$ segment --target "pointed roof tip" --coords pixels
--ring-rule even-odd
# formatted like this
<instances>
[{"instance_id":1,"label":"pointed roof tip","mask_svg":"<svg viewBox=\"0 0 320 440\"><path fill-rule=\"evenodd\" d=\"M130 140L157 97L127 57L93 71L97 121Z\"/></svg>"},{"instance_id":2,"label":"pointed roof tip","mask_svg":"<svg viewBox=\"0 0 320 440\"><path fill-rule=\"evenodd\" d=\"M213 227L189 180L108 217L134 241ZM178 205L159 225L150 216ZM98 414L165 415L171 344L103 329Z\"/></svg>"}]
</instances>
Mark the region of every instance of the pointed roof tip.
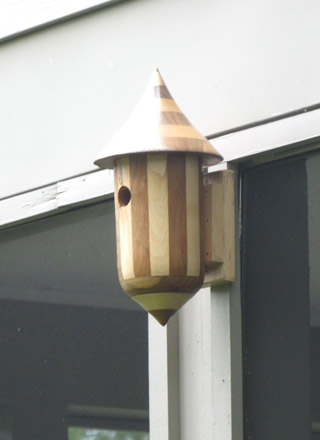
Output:
<instances>
[{"instance_id":1,"label":"pointed roof tip","mask_svg":"<svg viewBox=\"0 0 320 440\"><path fill-rule=\"evenodd\" d=\"M173 310L169 309L167 310L159 310L149 311L150 314L164 327L168 322L172 315L173 316L176 312L178 310Z\"/></svg>"},{"instance_id":2,"label":"pointed roof tip","mask_svg":"<svg viewBox=\"0 0 320 440\"><path fill-rule=\"evenodd\" d=\"M166 86L166 85L160 72L158 68L155 68L150 78L148 85L152 87L159 85L163 85ZM148 87L147 88L148 90Z\"/></svg>"},{"instance_id":3,"label":"pointed roof tip","mask_svg":"<svg viewBox=\"0 0 320 440\"><path fill-rule=\"evenodd\" d=\"M168 152L191 154L202 157L204 166L214 165L224 159L213 146L188 120L172 97L160 73L159 69L155 68L139 104L126 122L101 152L94 164L102 168L112 169L120 158L134 154L149 153L170 153Z\"/></svg>"},{"instance_id":4,"label":"pointed roof tip","mask_svg":"<svg viewBox=\"0 0 320 440\"><path fill-rule=\"evenodd\" d=\"M158 67L155 67L153 70L153 74L154 74L158 75L162 77L162 76Z\"/></svg>"}]
</instances>

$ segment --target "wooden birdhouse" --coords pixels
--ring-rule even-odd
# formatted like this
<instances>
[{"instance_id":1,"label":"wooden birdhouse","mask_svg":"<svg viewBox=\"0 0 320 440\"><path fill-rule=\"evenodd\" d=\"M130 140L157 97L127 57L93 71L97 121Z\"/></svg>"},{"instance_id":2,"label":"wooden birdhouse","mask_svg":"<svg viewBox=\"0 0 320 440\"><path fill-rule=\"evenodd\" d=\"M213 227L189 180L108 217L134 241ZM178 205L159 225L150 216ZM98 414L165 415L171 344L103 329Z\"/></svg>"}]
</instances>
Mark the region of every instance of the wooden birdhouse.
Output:
<instances>
[{"instance_id":1,"label":"wooden birdhouse","mask_svg":"<svg viewBox=\"0 0 320 440\"><path fill-rule=\"evenodd\" d=\"M221 156L205 138L192 125L178 107L168 90L158 70L156 70L137 108L127 122L101 153L95 164L100 167L114 169L117 240L118 272L122 288L141 306L155 317L162 325L202 287L204 280L204 261L203 188L202 165L212 165L222 160Z\"/></svg>"}]
</instances>

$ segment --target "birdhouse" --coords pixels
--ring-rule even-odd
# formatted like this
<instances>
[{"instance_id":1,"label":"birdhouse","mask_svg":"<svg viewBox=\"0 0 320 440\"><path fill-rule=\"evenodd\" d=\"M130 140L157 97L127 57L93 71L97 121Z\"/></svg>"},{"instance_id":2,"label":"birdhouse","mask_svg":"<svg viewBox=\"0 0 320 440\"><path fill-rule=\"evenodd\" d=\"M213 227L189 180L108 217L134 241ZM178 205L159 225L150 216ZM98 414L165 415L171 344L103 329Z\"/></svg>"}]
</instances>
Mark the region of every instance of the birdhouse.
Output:
<instances>
[{"instance_id":1,"label":"birdhouse","mask_svg":"<svg viewBox=\"0 0 320 440\"><path fill-rule=\"evenodd\" d=\"M204 225L202 165L212 165L222 160L220 155L206 139L192 125L176 104L168 90L158 70L156 70L137 108L126 123L101 153L95 164L102 168L114 169L118 272L120 283L124 291L135 301L158 320L162 325L204 285Z\"/></svg>"}]
</instances>

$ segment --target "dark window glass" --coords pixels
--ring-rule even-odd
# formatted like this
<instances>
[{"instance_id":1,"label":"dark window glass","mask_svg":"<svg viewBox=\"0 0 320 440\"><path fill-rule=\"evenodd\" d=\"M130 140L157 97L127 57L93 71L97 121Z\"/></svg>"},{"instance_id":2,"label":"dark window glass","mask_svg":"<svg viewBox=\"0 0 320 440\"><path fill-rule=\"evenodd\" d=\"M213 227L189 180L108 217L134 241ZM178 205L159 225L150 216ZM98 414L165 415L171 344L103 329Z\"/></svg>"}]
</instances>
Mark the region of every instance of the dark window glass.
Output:
<instances>
[{"instance_id":1,"label":"dark window glass","mask_svg":"<svg viewBox=\"0 0 320 440\"><path fill-rule=\"evenodd\" d=\"M244 400L244 439L249 440L307 440L320 438L320 263L320 155L294 158L246 170L243 175L243 196L242 281L243 317Z\"/></svg>"},{"instance_id":2,"label":"dark window glass","mask_svg":"<svg viewBox=\"0 0 320 440\"><path fill-rule=\"evenodd\" d=\"M148 373L147 350L147 316L121 290L117 277L113 200L72 211L0 232L0 438L4 440L67 440L69 423L68 407L87 408L90 419L90 408L106 409L122 413L126 411L139 411L145 414L144 430L148 431ZM131 428L121 427L123 431Z\"/></svg>"}]
</instances>

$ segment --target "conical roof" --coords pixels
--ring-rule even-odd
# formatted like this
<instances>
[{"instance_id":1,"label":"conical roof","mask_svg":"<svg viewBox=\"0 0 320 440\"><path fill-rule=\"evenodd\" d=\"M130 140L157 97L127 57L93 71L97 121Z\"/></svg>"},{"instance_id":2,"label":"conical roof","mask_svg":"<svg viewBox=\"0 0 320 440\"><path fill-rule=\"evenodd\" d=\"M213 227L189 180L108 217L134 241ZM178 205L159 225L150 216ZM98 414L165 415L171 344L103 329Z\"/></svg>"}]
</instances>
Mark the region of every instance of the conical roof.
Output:
<instances>
[{"instance_id":1,"label":"conical roof","mask_svg":"<svg viewBox=\"0 0 320 440\"><path fill-rule=\"evenodd\" d=\"M187 119L173 99L157 68L153 73L146 89L137 107L128 120L102 151L97 159L94 163L101 168L108 168L112 169L114 166L114 161L123 156L142 153L179 152L186 152L203 156L203 163L206 165L212 165L222 160L221 156L208 141Z\"/></svg>"}]
</instances>

